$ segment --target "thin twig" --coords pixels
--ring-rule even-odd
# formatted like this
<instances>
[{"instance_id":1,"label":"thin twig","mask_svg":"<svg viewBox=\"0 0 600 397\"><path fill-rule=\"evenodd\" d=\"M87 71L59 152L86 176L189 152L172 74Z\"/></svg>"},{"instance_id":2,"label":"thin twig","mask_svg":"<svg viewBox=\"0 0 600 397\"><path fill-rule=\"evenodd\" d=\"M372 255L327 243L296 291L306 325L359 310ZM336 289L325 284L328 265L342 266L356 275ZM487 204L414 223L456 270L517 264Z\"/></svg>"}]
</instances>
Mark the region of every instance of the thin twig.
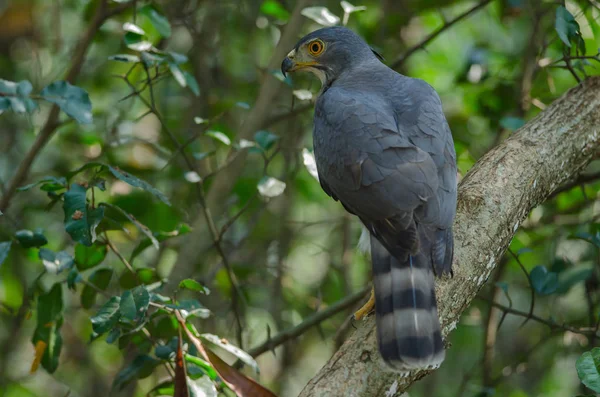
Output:
<instances>
[{"instance_id":1,"label":"thin twig","mask_svg":"<svg viewBox=\"0 0 600 397\"><path fill-rule=\"evenodd\" d=\"M593 335L597 333L595 327L586 327L578 328L574 327L564 324L559 324L550 320L539 317L539 316L508 307L478 296L477 298L487 302L494 307L499 309L504 312L529 319L533 320L546 325L552 329L556 329L570 332L583 335Z\"/></svg>"},{"instance_id":2,"label":"thin twig","mask_svg":"<svg viewBox=\"0 0 600 397\"><path fill-rule=\"evenodd\" d=\"M550 195L548 199L551 199L562 193L570 190L576 187L581 186L585 184L595 182L600 180L600 172L595 172L597 173L587 174L581 175L574 180L562 186L557 189Z\"/></svg>"},{"instance_id":3,"label":"thin twig","mask_svg":"<svg viewBox=\"0 0 600 397\"><path fill-rule=\"evenodd\" d=\"M325 320L352 306L365 297L371 291L371 285L357 292L342 299L323 310L319 311L308 317L301 323L276 335L248 351L251 356L256 357L268 351L273 350L278 346L287 341L296 338L304 333L312 327L319 324Z\"/></svg>"},{"instance_id":4,"label":"thin twig","mask_svg":"<svg viewBox=\"0 0 600 397\"><path fill-rule=\"evenodd\" d=\"M527 317L521 325L521 327L525 325L529 319L533 314L534 307L535 303L535 290L533 286L533 283L529 274L522 263L517 255L509 248L508 247L508 252L512 255L517 262L520 267L525 274L527 279L530 286L531 294L531 299L529 313L529 317Z\"/></svg>"},{"instance_id":5,"label":"thin twig","mask_svg":"<svg viewBox=\"0 0 600 397\"><path fill-rule=\"evenodd\" d=\"M495 348L499 326L507 312L502 312L490 306L486 321L482 360L483 372L483 385L488 386L491 382L491 378L494 359ZM502 289L495 285L501 278L506 268L508 262L505 256L502 261L499 263L491 283L492 289L490 295L490 299L495 302L498 299ZM499 316L500 312L504 315Z\"/></svg>"},{"instance_id":6,"label":"thin twig","mask_svg":"<svg viewBox=\"0 0 600 397\"><path fill-rule=\"evenodd\" d=\"M265 120L262 128L266 128L270 127L274 124L281 122L294 117L305 112L306 111L311 109L314 107L314 103L310 100L308 103L295 107L288 112L287 113L277 114Z\"/></svg>"},{"instance_id":7,"label":"thin twig","mask_svg":"<svg viewBox=\"0 0 600 397\"><path fill-rule=\"evenodd\" d=\"M232 307L236 321L236 332L237 342L240 347L243 347L241 315L239 304L239 300L245 300L239 283L221 243L221 236L216 226L210 210L207 206L202 184L202 182L195 184L197 196L204 216L213 239L213 244L222 260L232 287ZM146 65L144 67L148 83L147 85L150 92L150 102L138 93L136 97L156 116L162 127L173 144L184 160L189 170L199 174L197 167L184 150L181 150L181 144L177 138L168 127L163 117L156 107L150 73ZM132 91L136 91L134 85L130 82L128 78L124 77L123 79Z\"/></svg>"},{"instance_id":8,"label":"thin twig","mask_svg":"<svg viewBox=\"0 0 600 397\"><path fill-rule=\"evenodd\" d=\"M129 262L120 252L113 244L108 237L107 233L105 231L104 235L106 242L108 246L112 251L132 274L137 278L139 276L133 267Z\"/></svg>"},{"instance_id":9,"label":"thin twig","mask_svg":"<svg viewBox=\"0 0 600 397\"><path fill-rule=\"evenodd\" d=\"M409 49L401 56L391 63L390 68L396 69L403 65L408 58L416 52L426 46L438 36L443 32L451 27L458 22L474 13L480 9L481 9L491 2L493 0L483 0L475 6L461 14L455 18L449 21L432 33L419 43Z\"/></svg>"}]
</instances>

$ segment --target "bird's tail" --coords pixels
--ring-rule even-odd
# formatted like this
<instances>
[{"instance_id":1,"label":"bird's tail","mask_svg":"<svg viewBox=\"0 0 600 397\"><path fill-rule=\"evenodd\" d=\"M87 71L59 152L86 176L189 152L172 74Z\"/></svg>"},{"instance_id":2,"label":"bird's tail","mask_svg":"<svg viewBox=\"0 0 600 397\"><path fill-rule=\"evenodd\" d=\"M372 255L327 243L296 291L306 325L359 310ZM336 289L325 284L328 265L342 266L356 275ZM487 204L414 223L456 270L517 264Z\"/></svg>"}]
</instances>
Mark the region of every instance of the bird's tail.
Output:
<instances>
[{"instance_id":1,"label":"bird's tail","mask_svg":"<svg viewBox=\"0 0 600 397\"><path fill-rule=\"evenodd\" d=\"M445 356L436 304L434 288L434 276L430 262L424 254L411 255L407 254L402 258L393 257L388 251L375 237L371 236L371 252L376 303L375 304L378 341L380 353L387 364L397 371L409 371L414 369L435 368L441 364Z\"/></svg>"}]
</instances>

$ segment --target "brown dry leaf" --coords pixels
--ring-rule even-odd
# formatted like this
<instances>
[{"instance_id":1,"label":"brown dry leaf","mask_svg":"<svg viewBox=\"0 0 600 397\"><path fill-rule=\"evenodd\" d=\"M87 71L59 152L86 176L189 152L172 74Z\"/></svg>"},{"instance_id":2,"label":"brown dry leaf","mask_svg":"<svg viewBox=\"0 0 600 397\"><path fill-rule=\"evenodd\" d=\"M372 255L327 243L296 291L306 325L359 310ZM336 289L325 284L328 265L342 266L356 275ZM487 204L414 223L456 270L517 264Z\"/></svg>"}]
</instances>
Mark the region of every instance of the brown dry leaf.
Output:
<instances>
[{"instance_id":1,"label":"brown dry leaf","mask_svg":"<svg viewBox=\"0 0 600 397\"><path fill-rule=\"evenodd\" d=\"M174 392L173 397L189 397L189 391L187 381L185 362L183 358L182 346L182 342L181 329L179 333L178 346L176 356L175 365L176 363L175 369Z\"/></svg>"},{"instance_id":2,"label":"brown dry leaf","mask_svg":"<svg viewBox=\"0 0 600 397\"><path fill-rule=\"evenodd\" d=\"M203 345L200 339L195 336L187 327L179 311L176 311L176 315L181 327L186 333L189 339L202 355L204 359L210 363L228 387L236 393L238 397L277 397L276 395L253 380L249 378L225 362L217 355Z\"/></svg>"},{"instance_id":3,"label":"brown dry leaf","mask_svg":"<svg viewBox=\"0 0 600 397\"><path fill-rule=\"evenodd\" d=\"M38 340L35 346L35 350L34 359L31 366L30 371L31 374L35 373L39 367L40 364L43 356L47 347L47 343L41 340Z\"/></svg>"}]
</instances>

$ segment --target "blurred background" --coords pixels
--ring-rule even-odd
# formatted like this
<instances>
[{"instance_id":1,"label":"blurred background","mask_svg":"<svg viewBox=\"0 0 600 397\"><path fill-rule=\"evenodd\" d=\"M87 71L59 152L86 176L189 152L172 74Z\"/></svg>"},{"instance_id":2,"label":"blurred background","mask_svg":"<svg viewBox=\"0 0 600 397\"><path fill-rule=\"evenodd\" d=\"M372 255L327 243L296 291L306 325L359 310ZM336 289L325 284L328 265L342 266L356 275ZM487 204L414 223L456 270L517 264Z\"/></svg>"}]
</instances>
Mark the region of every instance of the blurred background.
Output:
<instances>
[{"instance_id":1,"label":"blurred background","mask_svg":"<svg viewBox=\"0 0 600 397\"><path fill-rule=\"evenodd\" d=\"M91 318L108 299L140 281L128 276L132 266L144 283L160 282L161 293L170 297L182 279L192 278L211 290L210 296L182 289L177 296L196 298L212 315L192 320L199 332L216 334L256 356L260 375L247 368L243 371L281 396L296 396L352 331L351 313L359 306L370 281L370 258L356 248L361 231L359 223L323 192L314 176L312 153L312 108L321 83L311 76L296 75L285 80L278 69L283 57L301 36L324 25L345 24L365 38L397 72L426 80L439 92L456 144L459 172L464 176L480 157L588 75L599 75L600 3L596 0L547 1L543 0L364 0L353 5L337 1L239 0L104 1L96 0L0 0L0 79L31 82L33 98L52 82L65 79L89 93L94 122L79 124L42 101L37 109L20 114L7 108L0 116L0 196L12 196L0 207L0 241L13 242L4 263L0 259L0 396L144 396L169 374L161 367L136 372L117 390L112 383L140 352L156 354L140 330L131 330L116 343L105 335L91 341ZM594 161L578 180L562 188L547 202L533 210L516 234L511 247L453 333L445 365L412 387L409 396L455 396L564 397L590 393L579 381L575 361L599 341L578 329L599 329L600 169ZM86 196L91 204L107 203L94 248L82 254L81 242L65 231L64 180L54 180L14 193L10 185L37 138L50 131L48 143L36 154L28 176L18 186L37 182L48 176L92 185ZM68 283L67 274L74 285L62 292L62 348L54 373L49 374L46 365L31 374L37 313L36 297L58 282ZM251 349L351 295L346 305L291 339L260 352ZM50 252L75 257L76 267L52 275L44 257ZM146 323L153 343L167 343L174 334L157 319ZM527 313L532 309L539 321L491 308L490 301ZM140 190L118 171L138 176L163 193L167 200L144 184ZM98 166L68 174L93 161L116 167L99 178ZM111 270L107 282L98 286L92 275L100 269ZM91 264L80 258L100 252L100 260ZM80 60L81 44L91 31L92 35ZM223 355L231 363L236 357Z\"/></svg>"}]
</instances>

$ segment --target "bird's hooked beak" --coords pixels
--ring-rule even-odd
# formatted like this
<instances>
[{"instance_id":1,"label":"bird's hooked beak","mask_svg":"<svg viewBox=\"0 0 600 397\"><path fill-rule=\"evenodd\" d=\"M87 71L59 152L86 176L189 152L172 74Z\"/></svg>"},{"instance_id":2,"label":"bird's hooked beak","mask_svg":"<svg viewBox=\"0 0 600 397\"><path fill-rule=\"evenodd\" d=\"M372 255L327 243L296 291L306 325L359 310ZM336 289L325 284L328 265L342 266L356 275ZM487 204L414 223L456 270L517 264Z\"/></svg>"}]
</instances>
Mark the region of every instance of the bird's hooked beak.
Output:
<instances>
[{"instance_id":1,"label":"bird's hooked beak","mask_svg":"<svg viewBox=\"0 0 600 397\"><path fill-rule=\"evenodd\" d=\"M281 68L282 73L284 77L287 77L287 73L296 71L313 66L318 65L318 63L314 61L302 62L296 59L296 50L294 49L285 57L282 63Z\"/></svg>"}]
</instances>

